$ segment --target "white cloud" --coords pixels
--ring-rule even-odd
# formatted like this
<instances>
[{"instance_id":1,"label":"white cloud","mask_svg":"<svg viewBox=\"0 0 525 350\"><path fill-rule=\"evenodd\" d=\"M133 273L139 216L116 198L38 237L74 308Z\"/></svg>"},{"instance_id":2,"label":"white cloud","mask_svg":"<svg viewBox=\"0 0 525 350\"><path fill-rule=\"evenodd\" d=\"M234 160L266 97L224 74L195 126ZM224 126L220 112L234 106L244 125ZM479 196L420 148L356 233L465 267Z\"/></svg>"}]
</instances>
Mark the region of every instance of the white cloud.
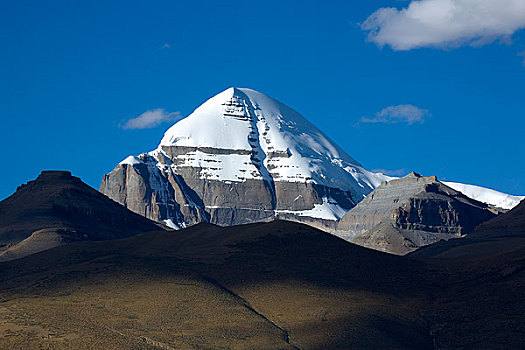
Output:
<instances>
[{"instance_id":1,"label":"white cloud","mask_svg":"<svg viewBox=\"0 0 525 350\"><path fill-rule=\"evenodd\" d=\"M370 118L366 117L361 118L360 122L367 123L405 123L410 125L416 123L423 123L430 114L428 110L419 108L415 106L411 105L397 105L387 107L375 114L375 116Z\"/></svg>"},{"instance_id":2,"label":"white cloud","mask_svg":"<svg viewBox=\"0 0 525 350\"><path fill-rule=\"evenodd\" d=\"M388 45L395 50L409 50L422 47L447 48L452 48L467 44L475 46L487 44L499 39L507 40L517 31L525 27L525 0L412 0L408 7L400 10L393 8L381 8L368 17L360 27L368 32L368 39L381 47Z\"/></svg>"},{"instance_id":3,"label":"white cloud","mask_svg":"<svg viewBox=\"0 0 525 350\"><path fill-rule=\"evenodd\" d=\"M182 119L180 112L168 112L161 108L156 108L158 109L149 110L134 118L128 120L120 126L124 129L143 129L152 128L164 123L173 123L181 119Z\"/></svg>"},{"instance_id":4,"label":"white cloud","mask_svg":"<svg viewBox=\"0 0 525 350\"><path fill-rule=\"evenodd\" d=\"M165 43L160 47L163 49L167 49L171 48L171 45L169 43Z\"/></svg>"}]
</instances>

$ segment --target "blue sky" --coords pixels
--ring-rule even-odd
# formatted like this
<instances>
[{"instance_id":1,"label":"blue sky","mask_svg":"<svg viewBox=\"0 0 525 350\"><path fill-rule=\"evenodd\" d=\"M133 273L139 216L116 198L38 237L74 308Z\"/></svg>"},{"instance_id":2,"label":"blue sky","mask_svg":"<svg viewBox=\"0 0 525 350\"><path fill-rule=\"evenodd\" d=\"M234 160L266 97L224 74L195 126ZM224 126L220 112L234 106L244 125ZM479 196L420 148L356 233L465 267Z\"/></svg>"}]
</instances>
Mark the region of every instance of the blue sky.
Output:
<instances>
[{"instance_id":1,"label":"blue sky","mask_svg":"<svg viewBox=\"0 0 525 350\"><path fill-rule=\"evenodd\" d=\"M140 1L84 1L22 1L0 2L0 104L1 110L0 147L4 151L0 175L0 199L9 196L19 184L33 179L44 169L67 169L97 189L103 174L110 172L125 156L155 149L169 123L150 129L125 129L121 127L125 121L149 110L160 108L186 116L208 98L230 86L249 87L265 93L296 109L368 169L385 169L395 173L414 171L448 180L479 185L514 194L525 195L525 128L524 67L525 31L511 28L512 36L468 39L460 30L451 33L447 24L443 26L444 36L429 37L423 29L413 28L402 12L390 13L382 23L374 23L377 35L370 37L360 24L383 7L407 8L411 1L228 1ZM420 119L394 115L388 106L413 106L423 111ZM396 41L404 30L422 34L408 42ZM429 32L439 34L439 28Z\"/></svg>"}]
</instances>

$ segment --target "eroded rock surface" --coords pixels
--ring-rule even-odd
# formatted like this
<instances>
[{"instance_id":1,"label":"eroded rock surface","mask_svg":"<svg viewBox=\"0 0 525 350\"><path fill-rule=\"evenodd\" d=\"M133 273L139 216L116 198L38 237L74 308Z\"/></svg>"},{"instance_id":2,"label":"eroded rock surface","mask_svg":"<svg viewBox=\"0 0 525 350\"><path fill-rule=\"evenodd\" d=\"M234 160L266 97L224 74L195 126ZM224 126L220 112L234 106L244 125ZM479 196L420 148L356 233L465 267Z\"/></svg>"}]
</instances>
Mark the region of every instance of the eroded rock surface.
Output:
<instances>
[{"instance_id":1,"label":"eroded rock surface","mask_svg":"<svg viewBox=\"0 0 525 350\"><path fill-rule=\"evenodd\" d=\"M438 181L435 176L423 177L416 173L412 173L402 178L383 183L355 207L347 213L343 217L331 231L337 235L347 240L371 248L402 255L426 245L431 244L443 239L458 238L470 233L481 223L495 217L498 213L487 205L469 198Z\"/></svg>"}]
</instances>

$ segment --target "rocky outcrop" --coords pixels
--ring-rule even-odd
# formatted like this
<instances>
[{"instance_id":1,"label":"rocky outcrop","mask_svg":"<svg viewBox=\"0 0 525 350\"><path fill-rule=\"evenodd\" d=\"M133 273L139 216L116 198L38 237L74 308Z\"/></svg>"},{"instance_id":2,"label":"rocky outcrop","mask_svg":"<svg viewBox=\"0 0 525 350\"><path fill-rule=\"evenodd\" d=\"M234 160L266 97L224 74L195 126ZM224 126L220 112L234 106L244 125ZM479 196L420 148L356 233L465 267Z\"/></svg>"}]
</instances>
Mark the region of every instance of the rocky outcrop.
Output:
<instances>
[{"instance_id":1,"label":"rocky outcrop","mask_svg":"<svg viewBox=\"0 0 525 350\"><path fill-rule=\"evenodd\" d=\"M132 212L85 184L78 178L65 171L43 171L37 179L19 187L13 195L0 202L0 261L11 260L67 243L84 240L102 240L123 238L140 233L163 229L160 225Z\"/></svg>"},{"instance_id":2,"label":"rocky outcrop","mask_svg":"<svg viewBox=\"0 0 525 350\"><path fill-rule=\"evenodd\" d=\"M440 258L481 257L486 258L490 256L495 256L499 257L524 248L525 246L525 200L522 200L518 205L509 211L477 226L475 230L463 239L455 239L436 243L420 249L411 254L411 256L418 257L436 257Z\"/></svg>"},{"instance_id":3,"label":"rocky outcrop","mask_svg":"<svg viewBox=\"0 0 525 350\"><path fill-rule=\"evenodd\" d=\"M423 246L434 243L440 240L461 237L472 232L477 225L495 217L497 213L487 205L469 198L438 181L435 176L423 177L416 173L412 173L402 178L389 181L382 184L343 217L337 224L335 229L329 229L333 233L345 239L360 245L379 250L402 255L406 254Z\"/></svg>"}]
</instances>

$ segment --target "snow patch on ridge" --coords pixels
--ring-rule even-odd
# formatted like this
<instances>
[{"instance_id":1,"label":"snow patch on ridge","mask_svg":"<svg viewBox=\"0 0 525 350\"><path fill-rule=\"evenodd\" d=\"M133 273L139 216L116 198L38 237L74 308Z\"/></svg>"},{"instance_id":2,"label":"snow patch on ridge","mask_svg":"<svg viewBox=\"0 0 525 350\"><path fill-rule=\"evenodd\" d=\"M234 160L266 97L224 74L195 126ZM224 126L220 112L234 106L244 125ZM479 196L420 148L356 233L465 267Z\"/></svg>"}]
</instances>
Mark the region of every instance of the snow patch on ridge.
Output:
<instances>
[{"instance_id":1,"label":"snow patch on ridge","mask_svg":"<svg viewBox=\"0 0 525 350\"><path fill-rule=\"evenodd\" d=\"M446 185L462 193L468 197L493 206L504 209L511 209L518 205L525 197L525 196L515 196L499 192L495 190L490 189L477 186L453 182L442 182Z\"/></svg>"},{"instance_id":2,"label":"snow patch on ridge","mask_svg":"<svg viewBox=\"0 0 525 350\"><path fill-rule=\"evenodd\" d=\"M143 163L138 157L134 156L129 156L118 164L122 165L125 164L130 165L134 165Z\"/></svg>"},{"instance_id":3,"label":"snow patch on ridge","mask_svg":"<svg viewBox=\"0 0 525 350\"><path fill-rule=\"evenodd\" d=\"M275 210L276 214L293 214L299 216L309 217L314 218L328 220L332 221L336 221L343 217L348 211L338 205L336 202L332 201L325 197L323 197L323 204L314 204L314 208L307 210L300 211L280 210Z\"/></svg>"},{"instance_id":4,"label":"snow patch on ridge","mask_svg":"<svg viewBox=\"0 0 525 350\"><path fill-rule=\"evenodd\" d=\"M185 227L182 227L177 224L171 219L166 219L168 220L163 220L164 224L169 227L173 229L178 230Z\"/></svg>"},{"instance_id":5,"label":"snow patch on ridge","mask_svg":"<svg viewBox=\"0 0 525 350\"><path fill-rule=\"evenodd\" d=\"M521 201L525 199L525 196L516 196L503 193L495 190L473 185L453 182L440 181L440 182L472 199L502 209L509 210L518 205ZM388 181L400 178L398 177L389 177Z\"/></svg>"}]
</instances>

